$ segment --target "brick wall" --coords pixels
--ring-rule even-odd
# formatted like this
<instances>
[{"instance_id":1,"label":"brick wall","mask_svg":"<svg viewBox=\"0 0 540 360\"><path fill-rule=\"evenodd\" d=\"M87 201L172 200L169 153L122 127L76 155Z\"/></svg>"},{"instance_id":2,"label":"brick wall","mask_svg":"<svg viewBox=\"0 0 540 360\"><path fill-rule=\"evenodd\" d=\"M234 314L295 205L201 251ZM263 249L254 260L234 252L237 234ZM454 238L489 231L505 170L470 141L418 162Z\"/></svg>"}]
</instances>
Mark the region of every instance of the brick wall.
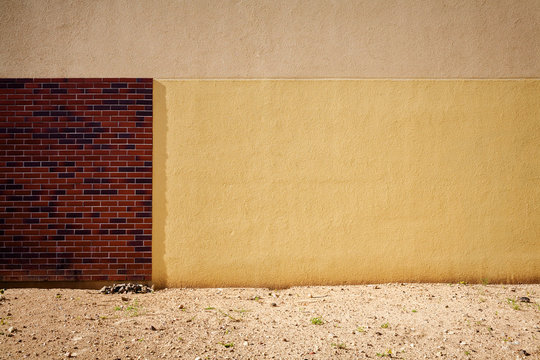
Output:
<instances>
[{"instance_id":1,"label":"brick wall","mask_svg":"<svg viewBox=\"0 0 540 360\"><path fill-rule=\"evenodd\" d=\"M0 281L73 280L151 280L151 233L152 139L152 79L0 79Z\"/></svg>"}]
</instances>

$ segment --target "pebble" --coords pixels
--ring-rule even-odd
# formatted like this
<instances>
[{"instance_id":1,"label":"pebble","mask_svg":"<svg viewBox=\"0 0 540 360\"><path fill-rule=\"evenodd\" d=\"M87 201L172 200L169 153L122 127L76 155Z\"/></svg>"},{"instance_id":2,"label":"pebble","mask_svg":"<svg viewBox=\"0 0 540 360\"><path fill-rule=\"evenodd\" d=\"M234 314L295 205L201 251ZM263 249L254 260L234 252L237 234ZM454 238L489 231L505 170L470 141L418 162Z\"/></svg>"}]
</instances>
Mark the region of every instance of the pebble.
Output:
<instances>
[{"instance_id":1,"label":"pebble","mask_svg":"<svg viewBox=\"0 0 540 360\"><path fill-rule=\"evenodd\" d=\"M531 302L530 298L528 297L520 297L519 300L520 302L529 303Z\"/></svg>"},{"instance_id":2,"label":"pebble","mask_svg":"<svg viewBox=\"0 0 540 360\"><path fill-rule=\"evenodd\" d=\"M520 350L518 353L519 355L524 356L529 356L532 355L525 350Z\"/></svg>"},{"instance_id":3,"label":"pebble","mask_svg":"<svg viewBox=\"0 0 540 360\"><path fill-rule=\"evenodd\" d=\"M277 304L275 303L271 303L272 308L273 307L277 307Z\"/></svg>"},{"instance_id":4,"label":"pebble","mask_svg":"<svg viewBox=\"0 0 540 360\"><path fill-rule=\"evenodd\" d=\"M16 332L18 330L12 326L10 327L9 327L7 331L8 331L9 334L12 334Z\"/></svg>"}]
</instances>

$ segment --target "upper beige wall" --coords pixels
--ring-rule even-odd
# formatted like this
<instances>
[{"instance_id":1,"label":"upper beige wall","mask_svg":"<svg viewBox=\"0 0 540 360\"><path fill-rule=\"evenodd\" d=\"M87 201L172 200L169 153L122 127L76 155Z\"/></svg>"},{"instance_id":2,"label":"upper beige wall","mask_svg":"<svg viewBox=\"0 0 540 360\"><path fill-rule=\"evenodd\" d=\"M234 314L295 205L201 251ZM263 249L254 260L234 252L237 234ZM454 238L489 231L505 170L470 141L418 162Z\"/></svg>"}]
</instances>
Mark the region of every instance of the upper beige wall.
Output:
<instances>
[{"instance_id":1,"label":"upper beige wall","mask_svg":"<svg viewBox=\"0 0 540 360\"><path fill-rule=\"evenodd\" d=\"M119 77L190 78L325 78L513 78L540 77L540 0L479 1L468 0L432 1L363 1L283 0L253 1L116 1L2 0L0 4L0 77Z\"/></svg>"}]
</instances>

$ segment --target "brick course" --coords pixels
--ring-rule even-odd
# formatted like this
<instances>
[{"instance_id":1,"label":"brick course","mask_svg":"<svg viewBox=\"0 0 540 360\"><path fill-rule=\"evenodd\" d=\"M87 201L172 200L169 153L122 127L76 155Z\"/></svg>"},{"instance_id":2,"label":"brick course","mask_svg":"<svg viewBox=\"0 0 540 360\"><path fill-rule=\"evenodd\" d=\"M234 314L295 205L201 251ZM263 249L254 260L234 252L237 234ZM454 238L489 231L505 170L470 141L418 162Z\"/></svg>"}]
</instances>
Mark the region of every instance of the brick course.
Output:
<instances>
[{"instance_id":1,"label":"brick course","mask_svg":"<svg viewBox=\"0 0 540 360\"><path fill-rule=\"evenodd\" d=\"M71 79L0 79L0 281L64 281L77 280L98 281L151 280L152 108L152 79L111 78Z\"/></svg>"}]
</instances>

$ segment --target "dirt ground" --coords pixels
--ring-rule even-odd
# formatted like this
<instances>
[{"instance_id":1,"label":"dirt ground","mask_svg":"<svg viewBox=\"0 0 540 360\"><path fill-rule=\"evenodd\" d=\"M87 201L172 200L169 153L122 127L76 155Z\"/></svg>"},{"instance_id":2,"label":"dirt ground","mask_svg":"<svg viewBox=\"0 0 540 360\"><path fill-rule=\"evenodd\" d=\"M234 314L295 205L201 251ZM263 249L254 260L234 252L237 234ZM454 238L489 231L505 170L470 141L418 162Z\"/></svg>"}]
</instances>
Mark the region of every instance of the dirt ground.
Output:
<instances>
[{"instance_id":1,"label":"dirt ground","mask_svg":"<svg viewBox=\"0 0 540 360\"><path fill-rule=\"evenodd\" d=\"M105 295L93 290L49 289L7 289L0 301L0 359L38 358L43 359L199 359L360 359L364 358L427 359L540 359L540 285L393 284L326 287L298 287L280 290L260 289L165 289L151 294ZM522 297L530 298L530 303L518 301Z\"/></svg>"}]
</instances>

